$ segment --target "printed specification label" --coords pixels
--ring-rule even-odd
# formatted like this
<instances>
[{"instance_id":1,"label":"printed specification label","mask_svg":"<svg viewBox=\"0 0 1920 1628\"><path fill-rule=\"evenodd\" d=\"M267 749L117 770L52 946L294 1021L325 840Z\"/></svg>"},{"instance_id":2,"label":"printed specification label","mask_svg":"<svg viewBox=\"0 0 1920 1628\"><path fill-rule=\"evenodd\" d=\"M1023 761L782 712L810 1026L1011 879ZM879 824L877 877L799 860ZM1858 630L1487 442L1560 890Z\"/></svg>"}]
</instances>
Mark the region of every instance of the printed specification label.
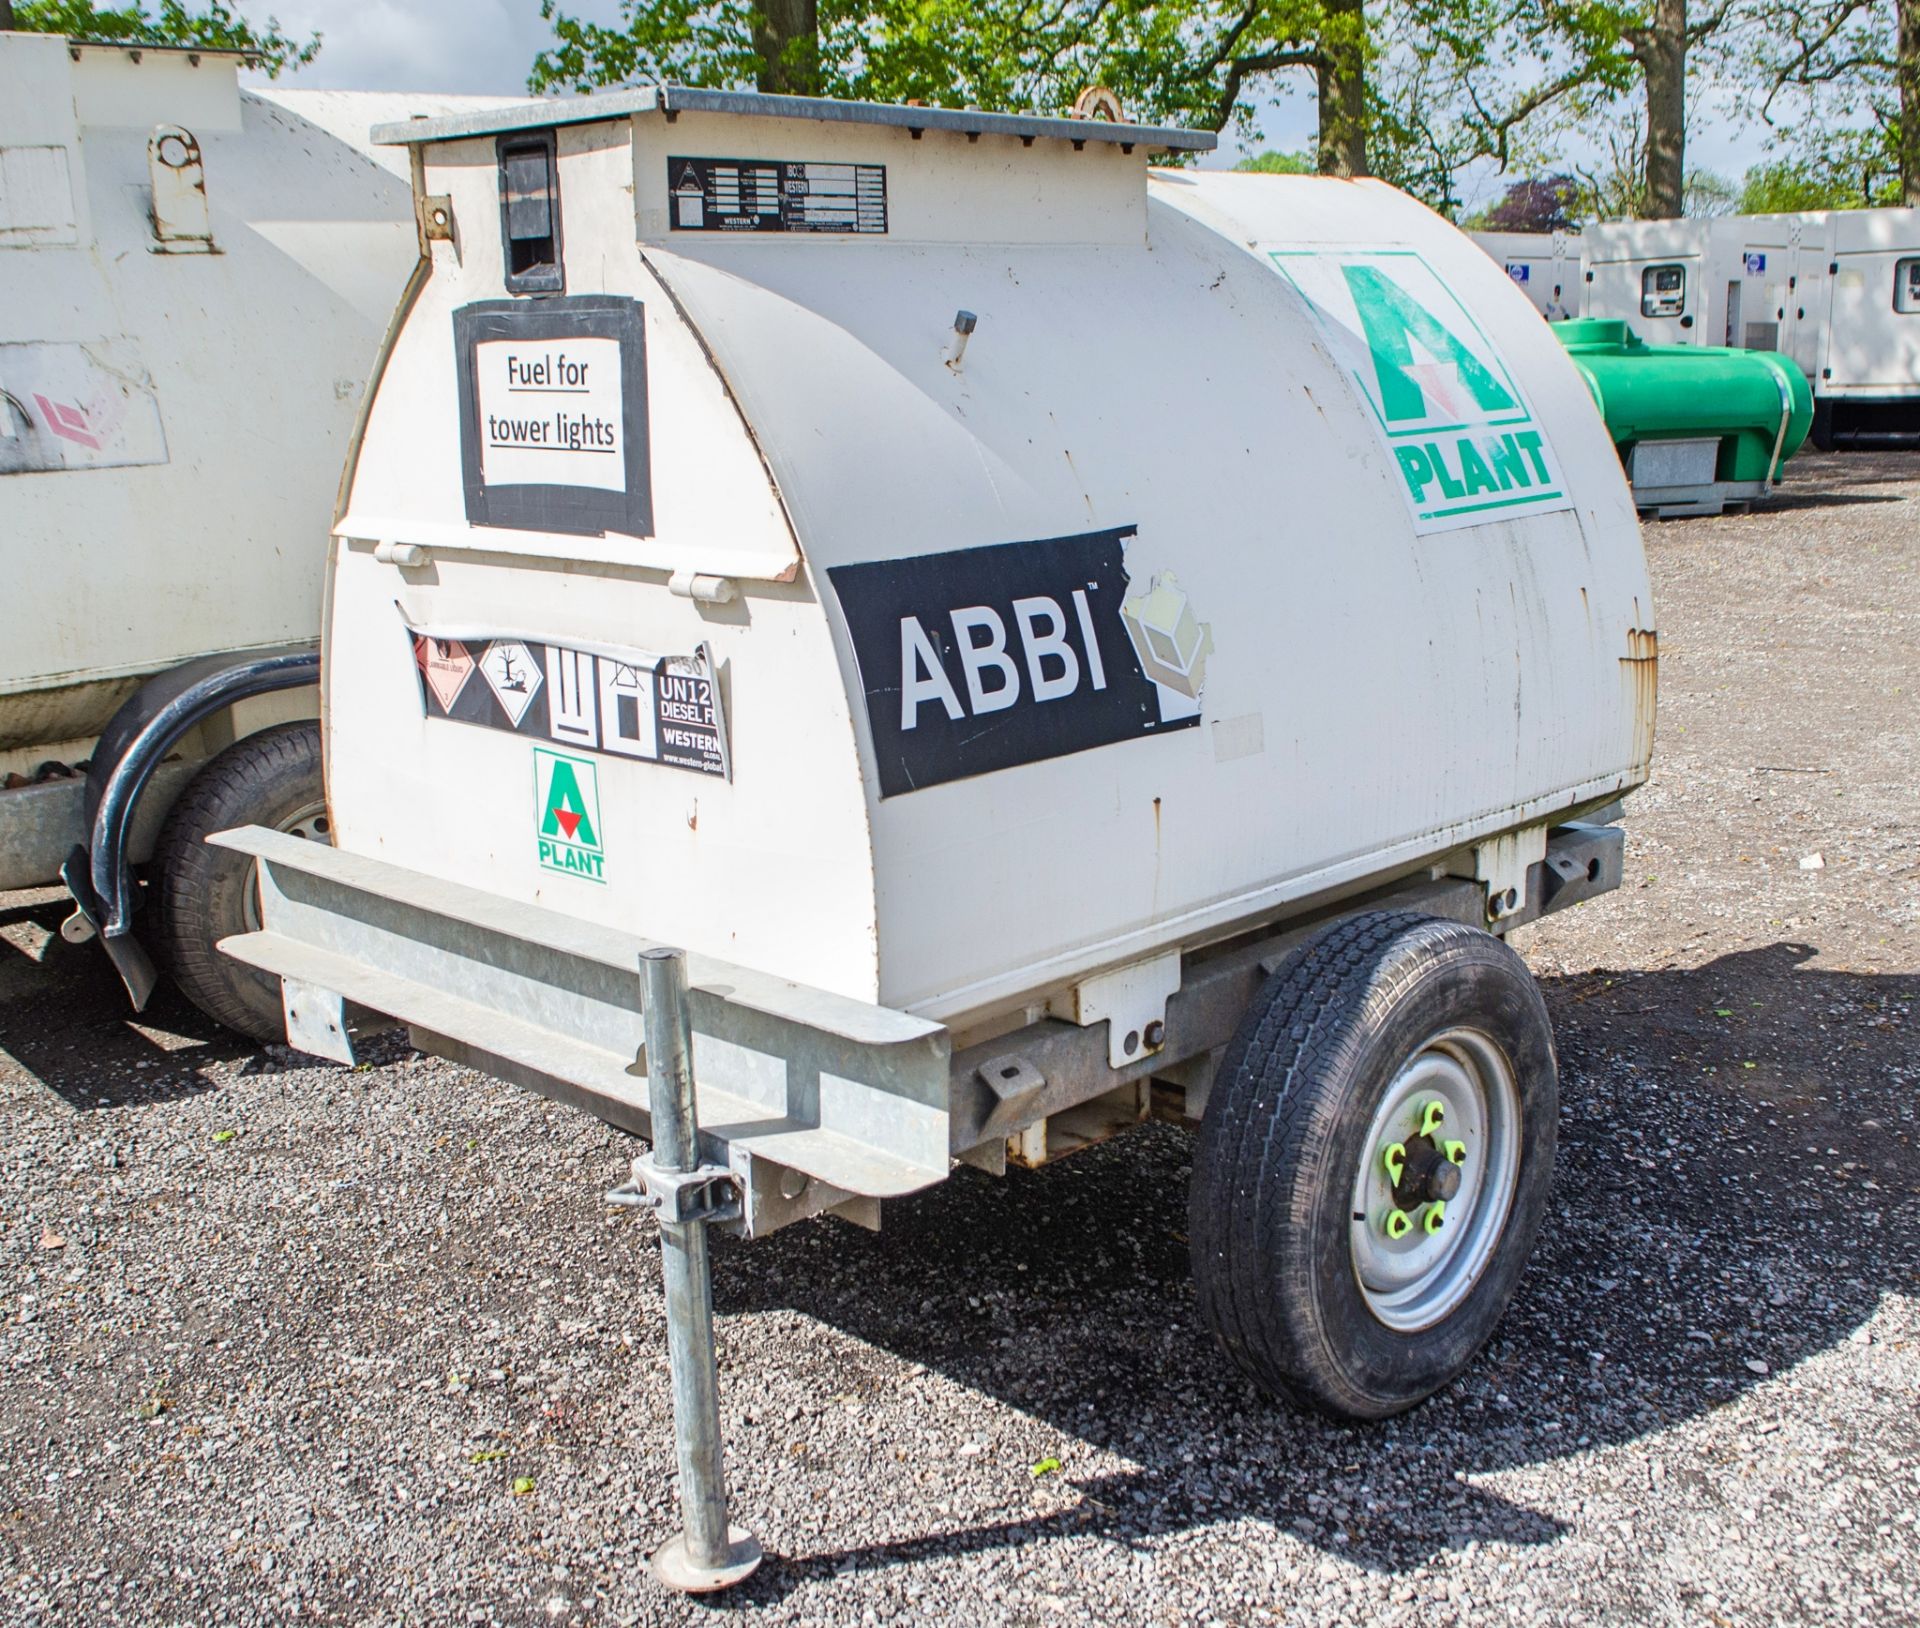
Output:
<instances>
[{"instance_id":1,"label":"printed specification label","mask_svg":"<svg viewBox=\"0 0 1920 1628\"><path fill-rule=\"evenodd\" d=\"M672 228L677 231L814 232L883 235L887 230L886 170L884 165L754 159L671 157L667 160Z\"/></svg>"}]
</instances>

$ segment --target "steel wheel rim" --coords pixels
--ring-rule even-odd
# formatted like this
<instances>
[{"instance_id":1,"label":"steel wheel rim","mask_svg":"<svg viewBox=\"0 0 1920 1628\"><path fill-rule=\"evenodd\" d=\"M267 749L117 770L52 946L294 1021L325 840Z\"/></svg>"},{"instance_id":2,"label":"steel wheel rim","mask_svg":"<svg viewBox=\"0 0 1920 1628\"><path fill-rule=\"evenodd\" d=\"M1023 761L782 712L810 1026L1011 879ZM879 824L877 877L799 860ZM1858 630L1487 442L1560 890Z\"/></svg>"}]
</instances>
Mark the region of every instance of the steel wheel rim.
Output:
<instances>
[{"instance_id":1,"label":"steel wheel rim","mask_svg":"<svg viewBox=\"0 0 1920 1628\"><path fill-rule=\"evenodd\" d=\"M1510 1061L1489 1035L1465 1027L1446 1030L1422 1044L1391 1081L1370 1124L1352 1190L1350 1233L1353 1269L1365 1303L1375 1319L1397 1332L1408 1333L1431 1327L1453 1313L1481 1279L1499 1247L1517 1187L1521 1123L1519 1093ZM1458 1193L1444 1202L1437 1232L1426 1229L1428 1205L1409 1212L1411 1227L1402 1238L1389 1237L1388 1218L1398 1205L1386 1158L1389 1147L1415 1147L1423 1113L1437 1101L1444 1117L1428 1141L1463 1145Z\"/></svg>"},{"instance_id":2,"label":"steel wheel rim","mask_svg":"<svg viewBox=\"0 0 1920 1628\"><path fill-rule=\"evenodd\" d=\"M324 799L299 806L272 827L276 831L331 846L330 824ZM251 876L242 902L243 920L247 932L259 932L262 928L257 872Z\"/></svg>"}]
</instances>

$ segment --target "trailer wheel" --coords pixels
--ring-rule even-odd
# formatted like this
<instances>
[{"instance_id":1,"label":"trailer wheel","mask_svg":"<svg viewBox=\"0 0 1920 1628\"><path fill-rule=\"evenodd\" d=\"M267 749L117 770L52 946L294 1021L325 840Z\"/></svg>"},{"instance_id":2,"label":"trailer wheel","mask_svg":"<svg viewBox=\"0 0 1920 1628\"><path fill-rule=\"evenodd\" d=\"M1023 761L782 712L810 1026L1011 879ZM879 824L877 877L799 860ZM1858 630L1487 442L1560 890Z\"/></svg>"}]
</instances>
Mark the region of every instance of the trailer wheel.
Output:
<instances>
[{"instance_id":1,"label":"trailer wheel","mask_svg":"<svg viewBox=\"0 0 1920 1628\"><path fill-rule=\"evenodd\" d=\"M1375 912L1340 921L1296 950L1269 980L1223 1055L1197 1141L1189 1231L1200 1309L1225 1350L1259 1385L1339 1417L1376 1420L1406 1409L1458 1377L1497 1325L1517 1284L1544 1215L1556 1137L1557 1081L1549 1021L1540 994L1520 957L1494 935L1453 922L1405 913Z\"/></svg>"},{"instance_id":2,"label":"trailer wheel","mask_svg":"<svg viewBox=\"0 0 1920 1628\"><path fill-rule=\"evenodd\" d=\"M259 928L259 902L253 859L205 842L214 833L253 823L326 843L330 840L322 777L321 741L317 723L301 722L273 727L237 741L214 757L192 780L172 808L157 840L149 873L158 915L154 943L164 964L193 1004L214 1020L258 1042L282 1041L286 1038L279 980L222 954L219 940Z\"/></svg>"}]
</instances>

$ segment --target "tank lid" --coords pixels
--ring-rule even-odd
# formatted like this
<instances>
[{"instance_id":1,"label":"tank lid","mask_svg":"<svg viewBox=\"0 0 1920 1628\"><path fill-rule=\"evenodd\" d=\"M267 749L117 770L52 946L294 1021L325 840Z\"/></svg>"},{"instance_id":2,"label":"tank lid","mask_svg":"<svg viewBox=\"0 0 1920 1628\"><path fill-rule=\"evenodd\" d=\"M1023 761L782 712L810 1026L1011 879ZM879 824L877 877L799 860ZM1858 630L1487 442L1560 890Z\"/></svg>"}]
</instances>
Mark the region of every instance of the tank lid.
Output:
<instances>
[{"instance_id":1,"label":"tank lid","mask_svg":"<svg viewBox=\"0 0 1920 1628\"><path fill-rule=\"evenodd\" d=\"M1106 143L1157 151L1212 151L1218 139L1211 131L1151 126L1092 119L996 113L673 86L646 86L572 97L554 98L380 125L370 132L376 144L405 145L617 119L648 113L706 112L1001 136Z\"/></svg>"},{"instance_id":2,"label":"tank lid","mask_svg":"<svg viewBox=\"0 0 1920 1628\"><path fill-rule=\"evenodd\" d=\"M1627 351L1647 348L1644 342L1631 332L1626 321L1621 319L1581 318L1560 321L1552 324L1556 336L1568 351L1588 351L1600 349Z\"/></svg>"}]
</instances>

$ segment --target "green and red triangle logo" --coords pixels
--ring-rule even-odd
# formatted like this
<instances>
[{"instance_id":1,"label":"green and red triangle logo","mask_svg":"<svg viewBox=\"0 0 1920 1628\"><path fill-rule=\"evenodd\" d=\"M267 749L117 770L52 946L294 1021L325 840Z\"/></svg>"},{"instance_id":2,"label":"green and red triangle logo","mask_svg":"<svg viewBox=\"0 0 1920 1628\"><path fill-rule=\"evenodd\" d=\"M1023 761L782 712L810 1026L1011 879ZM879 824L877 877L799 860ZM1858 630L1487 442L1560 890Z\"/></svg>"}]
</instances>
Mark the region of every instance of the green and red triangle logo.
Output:
<instances>
[{"instance_id":1,"label":"green and red triangle logo","mask_svg":"<svg viewBox=\"0 0 1920 1628\"><path fill-rule=\"evenodd\" d=\"M598 881L604 880L596 767L591 761L541 749L535 749L538 856L542 867Z\"/></svg>"}]
</instances>

